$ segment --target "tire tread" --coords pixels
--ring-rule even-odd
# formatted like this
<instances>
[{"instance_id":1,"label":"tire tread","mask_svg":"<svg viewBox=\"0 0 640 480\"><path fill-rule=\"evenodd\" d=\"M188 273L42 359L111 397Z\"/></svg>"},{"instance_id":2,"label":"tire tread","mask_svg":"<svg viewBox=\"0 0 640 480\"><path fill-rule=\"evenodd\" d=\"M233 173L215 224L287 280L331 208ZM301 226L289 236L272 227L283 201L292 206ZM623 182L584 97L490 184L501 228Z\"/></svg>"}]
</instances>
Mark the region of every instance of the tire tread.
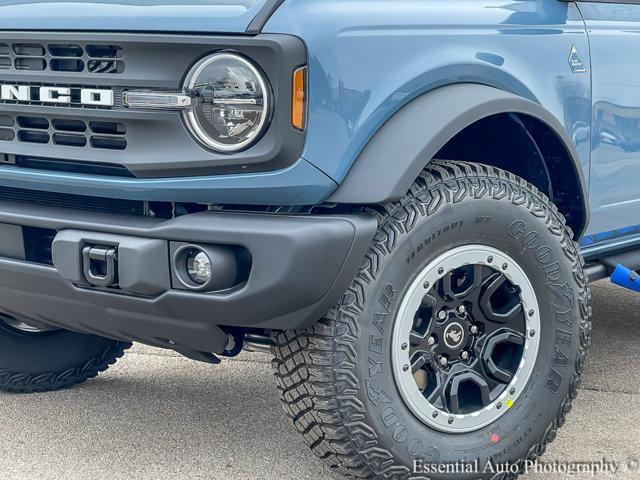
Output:
<instances>
[{"instance_id":1,"label":"tire tread","mask_svg":"<svg viewBox=\"0 0 640 480\"><path fill-rule=\"evenodd\" d=\"M6 369L0 368L0 391L12 393L36 393L60 390L82 383L95 377L100 373L105 371L125 354L123 353L132 346L132 342L112 341L101 353L81 365L58 372L46 372L38 374L29 374L12 372Z\"/></svg>"},{"instance_id":2,"label":"tire tread","mask_svg":"<svg viewBox=\"0 0 640 480\"><path fill-rule=\"evenodd\" d=\"M340 302L321 320L305 330L273 332L273 367L284 409L296 429L317 456L325 460L332 468L345 475L358 478L402 479L414 478L406 467L397 465L391 453L380 446L374 429L365 422L365 407L357 395L361 383L353 372L357 361L354 345L360 332L356 319L364 307L366 286L376 280L382 257L392 254L400 236L411 231L420 217L431 216L446 203L457 203L468 197L479 198L490 196L495 199L505 199L517 206L524 206L533 215L544 220L550 232L558 237L564 253L573 265L573 276L580 300L580 345L568 394L562 402L555 419L521 462L535 459L544 454L548 444L556 438L557 431L565 422L580 383L586 352L591 340L591 322L590 293L583 268L584 264L571 230L555 205L533 185L502 169L477 163L435 160L427 166L402 200L370 208L369 212L378 216L379 230L359 272ZM504 473L497 480L515 479L519 474Z\"/></svg>"}]
</instances>

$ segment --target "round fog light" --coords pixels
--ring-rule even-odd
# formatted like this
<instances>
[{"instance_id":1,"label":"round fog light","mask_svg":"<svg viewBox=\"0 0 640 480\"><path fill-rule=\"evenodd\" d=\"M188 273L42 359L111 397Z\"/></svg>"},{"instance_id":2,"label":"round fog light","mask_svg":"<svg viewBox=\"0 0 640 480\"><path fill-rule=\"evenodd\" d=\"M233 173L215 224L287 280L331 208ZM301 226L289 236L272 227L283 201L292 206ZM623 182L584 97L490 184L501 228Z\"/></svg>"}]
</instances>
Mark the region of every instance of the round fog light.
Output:
<instances>
[{"instance_id":1,"label":"round fog light","mask_svg":"<svg viewBox=\"0 0 640 480\"><path fill-rule=\"evenodd\" d=\"M195 283L202 285L206 284L212 278L212 264L208 255L203 250L192 249L188 254L186 259L187 265L187 271L190 279Z\"/></svg>"}]
</instances>

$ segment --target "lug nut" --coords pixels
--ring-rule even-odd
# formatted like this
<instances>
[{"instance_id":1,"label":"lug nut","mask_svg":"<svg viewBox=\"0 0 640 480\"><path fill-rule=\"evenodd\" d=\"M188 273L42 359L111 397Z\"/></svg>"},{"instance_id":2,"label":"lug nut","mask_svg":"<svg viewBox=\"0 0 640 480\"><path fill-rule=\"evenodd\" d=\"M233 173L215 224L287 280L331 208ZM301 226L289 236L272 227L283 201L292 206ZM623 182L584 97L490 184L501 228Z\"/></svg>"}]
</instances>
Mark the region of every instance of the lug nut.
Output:
<instances>
[{"instance_id":1,"label":"lug nut","mask_svg":"<svg viewBox=\"0 0 640 480\"><path fill-rule=\"evenodd\" d=\"M447 358L443 356L442 355L439 359L439 362L442 367L447 366L448 362Z\"/></svg>"},{"instance_id":2,"label":"lug nut","mask_svg":"<svg viewBox=\"0 0 640 480\"><path fill-rule=\"evenodd\" d=\"M467 310L465 305L460 305L457 310L457 312L461 315L465 314Z\"/></svg>"},{"instance_id":3,"label":"lug nut","mask_svg":"<svg viewBox=\"0 0 640 480\"><path fill-rule=\"evenodd\" d=\"M441 310L438 314L438 318L441 320L443 320L447 318L447 312L445 310Z\"/></svg>"},{"instance_id":4,"label":"lug nut","mask_svg":"<svg viewBox=\"0 0 640 480\"><path fill-rule=\"evenodd\" d=\"M436 340L434 336L430 336L427 341L428 345L431 346L435 345L436 341Z\"/></svg>"},{"instance_id":5,"label":"lug nut","mask_svg":"<svg viewBox=\"0 0 640 480\"><path fill-rule=\"evenodd\" d=\"M476 334L479 332L479 327L476 325L471 325L470 330L471 333L475 335Z\"/></svg>"},{"instance_id":6,"label":"lug nut","mask_svg":"<svg viewBox=\"0 0 640 480\"><path fill-rule=\"evenodd\" d=\"M463 351L460 356L462 360L468 360L470 355L469 354L467 351Z\"/></svg>"}]
</instances>

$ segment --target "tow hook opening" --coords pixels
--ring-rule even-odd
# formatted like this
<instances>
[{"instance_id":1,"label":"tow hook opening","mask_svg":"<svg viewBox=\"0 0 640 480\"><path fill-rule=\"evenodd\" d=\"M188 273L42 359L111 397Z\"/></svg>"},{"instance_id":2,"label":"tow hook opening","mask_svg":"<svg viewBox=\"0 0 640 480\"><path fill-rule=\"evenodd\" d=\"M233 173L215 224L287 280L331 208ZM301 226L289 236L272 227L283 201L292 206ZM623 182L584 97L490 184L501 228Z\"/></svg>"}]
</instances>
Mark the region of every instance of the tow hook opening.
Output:
<instances>
[{"instance_id":1,"label":"tow hook opening","mask_svg":"<svg viewBox=\"0 0 640 480\"><path fill-rule=\"evenodd\" d=\"M103 287L109 287L116 286L118 282L117 247L107 246L85 246L82 251L83 261L83 269L84 275L88 283L94 286Z\"/></svg>"}]
</instances>

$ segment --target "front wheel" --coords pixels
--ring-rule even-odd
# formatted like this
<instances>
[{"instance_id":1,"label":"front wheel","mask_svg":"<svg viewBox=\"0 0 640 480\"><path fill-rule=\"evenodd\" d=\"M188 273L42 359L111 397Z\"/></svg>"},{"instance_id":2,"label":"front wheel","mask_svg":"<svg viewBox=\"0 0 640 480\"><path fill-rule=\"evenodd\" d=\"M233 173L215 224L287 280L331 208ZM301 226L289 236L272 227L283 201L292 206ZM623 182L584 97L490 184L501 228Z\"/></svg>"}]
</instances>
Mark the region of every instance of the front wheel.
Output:
<instances>
[{"instance_id":1,"label":"front wheel","mask_svg":"<svg viewBox=\"0 0 640 480\"><path fill-rule=\"evenodd\" d=\"M70 387L94 377L116 362L132 344L128 342L113 340L97 336L56 329L43 329L35 328L14 318L0 315L0 390L9 392L26 393L52 391Z\"/></svg>"},{"instance_id":2,"label":"front wheel","mask_svg":"<svg viewBox=\"0 0 640 480\"><path fill-rule=\"evenodd\" d=\"M590 334L589 299L581 258L563 217L549 200L524 180L497 168L464 162L434 162L425 170L404 199L379 211L380 227L361 270L340 303L325 318L307 330L275 333L274 365L284 407L296 427L315 453L343 473L362 478L512 478L522 471L524 462L540 456L561 427L576 395Z\"/></svg>"}]
</instances>

